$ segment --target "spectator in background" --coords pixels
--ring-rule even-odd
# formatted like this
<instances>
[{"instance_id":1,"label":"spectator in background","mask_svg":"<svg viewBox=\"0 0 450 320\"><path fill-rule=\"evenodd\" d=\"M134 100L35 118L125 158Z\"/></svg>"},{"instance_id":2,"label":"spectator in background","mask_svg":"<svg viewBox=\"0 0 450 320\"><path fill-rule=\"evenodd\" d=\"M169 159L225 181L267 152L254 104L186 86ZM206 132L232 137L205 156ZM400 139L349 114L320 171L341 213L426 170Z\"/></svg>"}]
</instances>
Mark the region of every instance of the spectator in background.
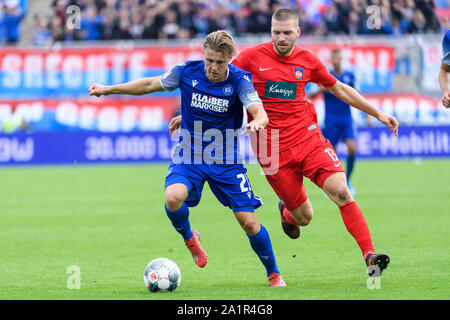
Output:
<instances>
[{"instance_id":1,"label":"spectator in background","mask_svg":"<svg viewBox=\"0 0 450 320\"><path fill-rule=\"evenodd\" d=\"M195 12L193 18L194 24L196 28L196 36L200 38L204 38L207 34L209 34L211 30L215 29L213 25L212 27L213 22L210 18L210 14L211 10L209 8L206 4L200 4L200 8Z\"/></svg>"},{"instance_id":2,"label":"spectator in background","mask_svg":"<svg viewBox=\"0 0 450 320\"><path fill-rule=\"evenodd\" d=\"M176 12L172 10L168 10L164 15L164 23L162 28L160 31L159 38L162 39L176 39L178 34L180 30L180 27L177 21L177 16Z\"/></svg>"},{"instance_id":3,"label":"spectator in background","mask_svg":"<svg viewBox=\"0 0 450 320\"><path fill-rule=\"evenodd\" d=\"M158 28L157 24L156 13L154 9L152 10L148 10L145 14L145 16L143 24L144 27L143 36L144 39L157 39L158 37Z\"/></svg>"},{"instance_id":4,"label":"spectator in background","mask_svg":"<svg viewBox=\"0 0 450 320\"><path fill-rule=\"evenodd\" d=\"M233 18L235 26L235 33L238 34L243 35L247 33L248 31L247 26L247 22L248 12L246 8L241 7L233 13Z\"/></svg>"},{"instance_id":5,"label":"spectator in background","mask_svg":"<svg viewBox=\"0 0 450 320\"><path fill-rule=\"evenodd\" d=\"M186 1L182 1L184 2L179 3L176 9L178 13L178 22L181 29L180 30L183 34L183 38L188 32L188 38L191 38L194 33L195 29L193 22L193 13L191 9L190 3ZM229 12L223 15L228 16ZM227 28L222 28L225 29Z\"/></svg>"},{"instance_id":6,"label":"spectator in background","mask_svg":"<svg viewBox=\"0 0 450 320\"><path fill-rule=\"evenodd\" d=\"M84 12L81 21L81 28L83 29L82 36L82 40L102 40L102 32L101 34L103 20L103 16L98 13L98 8L94 5L89 5Z\"/></svg>"},{"instance_id":7,"label":"spectator in background","mask_svg":"<svg viewBox=\"0 0 450 320\"><path fill-rule=\"evenodd\" d=\"M68 33L64 33L64 27L63 18L60 16L56 16L51 19L49 30L52 37L53 41L62 41L66 39L66 35L68 35Z\"/></svg>"},{"instance_id":8,"label":"spectator in background","mask_svg":"<svg viewBox=\"0 0 450 320\"><path fill-rule=\"evenodd\" d=\"M118 24L118 28L115 31L113 37L113 39L119 40L120 39L127 40L132 39L132 36L129 31L130 23L129 19L125 17L121 17Z\"/></svg>"},{"instance_id":9,"label":"spectator in background","mask_svg":"<svg viewBox=\"0 0 450 320\"><path fill-rule=\"evenodd\" d=\"M339 14L338 8L336 3L334 1L330 6L326 12L324 16L324 21L327 29L327 33L330 34L335 34L344 33L344 22L342 18Z\"/></svg>"},{"instance_id":10,"label":"spectator in background","mask_svg":"<svg viewBox=\"0 0 450 320\"><path fill-rule=\"evenodd\" d=\"M129 29L130 36L134 39L142 39L143 37L143 33L145 28L143 22L142 15L138 8L137 8L135 9L134 9L132 14L131 17L131 21Z\"/></svg>"},{"instance_id":11,"label":"spectator in background","mask_svg":"<svg viewBox=\"0 0 450 320\"><path fill-rule=\"evenodd\" d=\"M426 22L424 14L420 11L419 9L415 10L413 18L411 22L408 27L407 32L410 33L424 33L426 30Z\"/></svg>"},{"instance_id":12,"label":"spectator in background","mask_svg":"<svg viewBox=\"0 0 450 320\"><path fill-rule=\"evenodd\" d=\"M3 26L6 43L10 45L15 45L19 41L20 37L20 24L24 17L25 17L27 5L27 0L4 0Z\"/></svg>"},{"instance_id":13,"label":"spectator in background","mask_svg":"<svg viewBox=\"0 0 450 320\"><path fill-rule=\"evenodd\" d=\"M259 0L254 2L250 5L251 11L249 18L249 25L248 23L249 32L255 34L259 34L266 33L270 32L270 29L272 14L271 10L270 12L269 2L265 0Z\"/></svg>"},{"instance_id":14,"label":"spectator in background","mask_svg":"<svg viewBox=\"0 0 450 320\"><path fill-rule=\"evenodd\" d=\"M108 7L108 6L102 10L103 19L102 24L101 30L102 34L102 39L105 40L112 40L114 37L114 33L118 26L117 25L117 21L116 12L113 7Z\"/></svg>"},{"instance_id":15,"label":"spectator in background","mask_svg":"<svg viewBox=\"0 0 450 320\"><path fill-rule=\"evenodd\" d=\"M48 28L48 19L45 17L40 16L36 14L33 16L32 27L32 40L33 46L42 47L44 47L50 45L52 41L52 35L49 29Z\"/></svg>"}]
</instances>

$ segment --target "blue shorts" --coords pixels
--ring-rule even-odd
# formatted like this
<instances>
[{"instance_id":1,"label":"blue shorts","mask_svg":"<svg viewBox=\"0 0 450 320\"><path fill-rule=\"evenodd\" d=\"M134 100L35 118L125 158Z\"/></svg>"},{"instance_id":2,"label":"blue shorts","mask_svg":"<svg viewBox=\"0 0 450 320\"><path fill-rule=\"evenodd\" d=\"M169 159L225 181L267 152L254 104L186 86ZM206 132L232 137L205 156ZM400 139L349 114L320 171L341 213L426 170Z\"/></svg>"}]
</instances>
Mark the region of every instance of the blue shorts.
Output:
<instances>
[{"instance_id":1,"label":"blue shorts","mask_svg":"<svg viewBox=\"0 0 450 320\"><path fill-rule=\"evenodd\" d=\"M211 190L216 197L224 206L228 206L235 212L243 211L246 212L254 212L254 210L262 205L262 201L258 196L254 195L248 178L246 175L246 169L243 165L237 164L228 165L226 164L177 164L171 163L168 169L165 182L165 188L176 183L181 183L187 186L188 190L188 196L185 202L189 207L194 207L199 203L205 181L207 181Z\"/></svg>"},{"instance_id":2,"label":"blue shorts","mask_svg":"<svg viewBox=\"0 0 450 320\"><path fill-rule=\"evenodd\" d=\"M325 138L330 141L333 146L337 145L339 141L352 140L356 140L356 129L354 125L352 120L348 120L340 122L325 122L325 126L322 131Z\"/></svg>"}]
</instances>

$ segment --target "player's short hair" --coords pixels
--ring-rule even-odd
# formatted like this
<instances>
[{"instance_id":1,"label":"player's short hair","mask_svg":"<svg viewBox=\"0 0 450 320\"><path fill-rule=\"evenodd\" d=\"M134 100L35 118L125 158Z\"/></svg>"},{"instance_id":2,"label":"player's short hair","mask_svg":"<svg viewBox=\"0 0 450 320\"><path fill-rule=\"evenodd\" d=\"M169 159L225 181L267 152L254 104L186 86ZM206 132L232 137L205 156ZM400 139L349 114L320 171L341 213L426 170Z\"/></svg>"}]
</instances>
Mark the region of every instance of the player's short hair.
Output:
<instances>
[{"instance_id":1,"label":"player's short hair","mask_svg":"<svg viewBox=\"0 0 450 320\"><path fill-rule=\"evenodd\" d=\"M342 51L342 49L340 48L334 48L331 50L331 54L335 54L343 52Z\"/></svg>"},{"instance_id":2,"label":"player's short hair","mask_svg":"<svg viewBox=\"0 0 450 320\"><path fill-rule=\"evenodd\" d=\"M274 13L272 16L272 20L283 21L293 20L295 21L297 26L299 25L299 18L298 14L294 11L290 9L286 8L281 8L274 12Z\"/></svg>"},{"instance_id":3,"label":"player's short hair","mask_svg":"<svg viewBox=\"0 0 450 320\"><path fill-rule=\"evenodd\" d=\"M217 30L219 31L212 32L206 36L204 40L203 45L204 51L208 48L212 50L218 52L222 52L226 56L233 57L236 53L236 47L233 39L231 35L228 31L224 30Z\"/></svg>"}]
</instances>

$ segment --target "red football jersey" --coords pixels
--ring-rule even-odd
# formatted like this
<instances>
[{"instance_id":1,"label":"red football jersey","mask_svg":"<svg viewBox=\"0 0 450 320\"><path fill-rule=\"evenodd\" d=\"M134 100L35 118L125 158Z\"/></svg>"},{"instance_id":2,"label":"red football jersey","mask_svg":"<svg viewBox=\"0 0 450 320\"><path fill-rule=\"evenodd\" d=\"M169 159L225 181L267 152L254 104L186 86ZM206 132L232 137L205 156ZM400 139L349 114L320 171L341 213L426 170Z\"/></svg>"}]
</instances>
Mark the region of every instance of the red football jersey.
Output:
<instances>
[{"instance_id":1,"label":"red football jersey","mask_svg":"<svg viewBox=\"0 0 450 320\"><path fill-rule=\"evenodd\" d=\"M242 51L231 63L253 75L253 83L263 103L264 108L269 118L269 123L267 127L268 139L270 143L271 130L279 129L279 152L285 150L307 139L316 133L320 133L320 129L317 123L317 117L313 103L305 99L305 87L308 82L313 82L328 87L333 86L337 81L335 77L330 74L323 63L309 51L296 46L289 57L282 57L275 52L272 42L267 42ZM253 119L249 116L249 122Z\"/></svg>"}]
</instances>

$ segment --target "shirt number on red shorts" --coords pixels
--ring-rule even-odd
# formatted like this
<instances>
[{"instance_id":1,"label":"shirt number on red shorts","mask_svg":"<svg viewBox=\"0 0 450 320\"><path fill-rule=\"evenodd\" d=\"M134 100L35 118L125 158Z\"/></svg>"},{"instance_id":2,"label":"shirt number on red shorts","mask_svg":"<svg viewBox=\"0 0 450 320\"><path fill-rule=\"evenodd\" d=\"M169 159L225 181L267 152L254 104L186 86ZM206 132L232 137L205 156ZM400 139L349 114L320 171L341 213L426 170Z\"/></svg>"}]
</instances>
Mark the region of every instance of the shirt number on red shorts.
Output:
<instances>
[{"instance_id":1,"label":"shirt number on red shorts","mask_svg":"<svg viewBox=\"0 0 450 320\"><path fill-rule=\"evenodd\" d=\"M333 149L329 148L327 148L323 151L326 153L330 156L333 161L333 162L337 162L338 160L338 158L336 154Z\"/></svg>"},{"instance_id":2,"label":"shirt number on red shorts","mask_svg":"<svg viewBox=\"0 0 450 320\"><path fill-rule=\"evenodd\" d=\"M249 184L248 179L246 175L242 173L237 175L237 178L241 180L240 185L241 191L244 192L251 191L250 182ZM248 188L245 185L247 182Z\"/></svg>"}]
</instances>

